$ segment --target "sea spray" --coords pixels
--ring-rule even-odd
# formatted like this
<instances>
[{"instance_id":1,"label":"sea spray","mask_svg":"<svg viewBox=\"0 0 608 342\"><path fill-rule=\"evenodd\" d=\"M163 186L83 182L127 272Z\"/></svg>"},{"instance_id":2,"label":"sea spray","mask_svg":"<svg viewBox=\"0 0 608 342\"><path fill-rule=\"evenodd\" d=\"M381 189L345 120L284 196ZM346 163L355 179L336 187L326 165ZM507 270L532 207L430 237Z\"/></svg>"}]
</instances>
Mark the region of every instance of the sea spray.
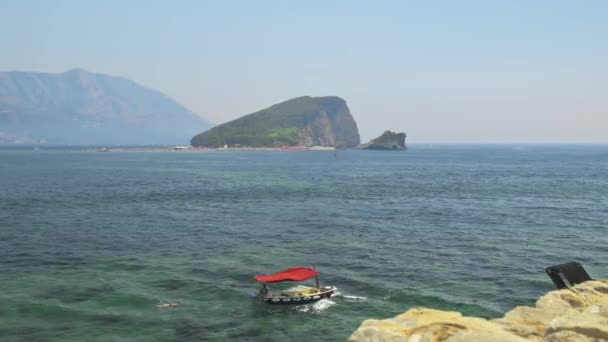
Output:
<instances>
[{"instance_id":1,"label":"sea spray","mask_svg":"<svg viewBox=\"0 0 608 342\"><path fill-rule=\"evenodd\" d=\"M346 295L341 296L346 299L359 301L363 301L367 300L367 297L362 296Z\"/></svg>"},{"instance_id":2,"label":"sea spray","mask_svg":"<svg viewBox=\"0 0 608 342\"><path fill-rule=\"evenodd\" d=\"M368 298L363 296L349 295L343 294L342 292L338 291L336 291L332 298L339 297L349 300L362 301L368 300L366 299Z\"/></svg>"},{"instance_id":3,"label":"sea spray","mask_svg":"<svg viewBox=\"0 0 608 342\"><path fill-rule=\"evenodd\" d=\"M337 303L329 299L322 299L314 303L303 305L297 306L296 309L297 310L301 312L305 312L320 313L326 310L330 307L336 304Z\"/></svg>"}]
</instances>

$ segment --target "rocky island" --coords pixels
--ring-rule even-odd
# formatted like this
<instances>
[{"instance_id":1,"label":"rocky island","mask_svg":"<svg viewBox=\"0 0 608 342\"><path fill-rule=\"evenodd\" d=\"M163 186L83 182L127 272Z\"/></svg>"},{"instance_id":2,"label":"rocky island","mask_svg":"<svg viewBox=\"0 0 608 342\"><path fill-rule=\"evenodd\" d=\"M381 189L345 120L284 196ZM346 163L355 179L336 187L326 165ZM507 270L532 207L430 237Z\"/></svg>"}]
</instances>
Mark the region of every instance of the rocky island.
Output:
<instances>
[{"instance_id":1,"label":"rocky island","mask_svg":"<svg viewBox=\"0 0 608 342\"><path fill-rule=\"evenodd\" d=\"M356 123L345 101L341 98L332 96L324 97L312 97L307 96L291 99L237 119L217 126L192 138L191 145L195 147L203 147L214 148L226 146L231 147L248 147L317 146L343 148L353 148L360 144L360 137Z\"/></svg>"},{"instance_id":2,"label":"rocky island","mask_svg":"<svg viewBox=\"0 0 608 342\"><path fill-rule=\"evenodd\" d=\"M393 341L457 341L461 342L494 341L608 341L608 280L602 281L588 281L575 286L573 292L567 289L552 291L540 298L534 307L519 306L508 312L502 318L491 320L481 318L464 316L460 313L421 308L414 308L393 318L382 320L365 320L347 341L352 342Z\"/></svg>"},{"instance_id":3,"label":"rocky island","mask_svg":"<svg viewBox=\"0 0 608 342\"><path fill-rule=\"evenodd\" d=\"M398 133L390 131L385 131L382 135L376 138L365 144L363 144L357 147L358 149L367 150L406 150L407 148L405 143L406 135L405 133Z\"/></svg>"}]
</instances>

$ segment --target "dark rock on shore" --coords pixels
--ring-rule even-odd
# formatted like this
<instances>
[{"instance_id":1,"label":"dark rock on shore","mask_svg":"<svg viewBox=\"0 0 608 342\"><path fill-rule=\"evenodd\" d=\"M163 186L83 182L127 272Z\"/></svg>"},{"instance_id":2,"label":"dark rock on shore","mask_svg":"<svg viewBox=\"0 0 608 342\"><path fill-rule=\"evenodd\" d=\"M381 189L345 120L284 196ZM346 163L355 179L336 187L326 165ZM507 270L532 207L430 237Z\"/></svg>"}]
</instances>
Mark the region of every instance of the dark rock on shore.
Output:
<instances>
[{"instance_id":1,"label":"dark rock on shore","mask_svg":"<svg viewBox=\"0 0 608 342\"><path fill-rule=\"evenodd\" d=\"M368 143L358 146L358 149L369 150L406 150L407 148L405 141L406 137L406 133L398 133L390 131L386 131L380 136L372 140Z\"/></svg>"}]
</instances>

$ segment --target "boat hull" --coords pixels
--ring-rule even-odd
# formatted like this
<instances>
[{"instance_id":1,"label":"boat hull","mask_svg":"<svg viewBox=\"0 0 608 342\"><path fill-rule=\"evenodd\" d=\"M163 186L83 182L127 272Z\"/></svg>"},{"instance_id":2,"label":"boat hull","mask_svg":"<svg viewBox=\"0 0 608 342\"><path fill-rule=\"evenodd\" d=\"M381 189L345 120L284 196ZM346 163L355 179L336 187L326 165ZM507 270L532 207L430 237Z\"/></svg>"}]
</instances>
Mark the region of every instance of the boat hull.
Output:
<instances>
[{"instance_id":1,"label":"boat hull","mask_svg":"<svg viewBox=\"0 0 608 342\"><path fill-rule=\"evenodd\" d=\"M311 295L295 296L274 296L260 299L262 302L273 305L301 305L315 302L325 298L329 298L334 295L337 289L332 286L328 287L325 287L317 293Z\"/></svg>"}]
</instances>

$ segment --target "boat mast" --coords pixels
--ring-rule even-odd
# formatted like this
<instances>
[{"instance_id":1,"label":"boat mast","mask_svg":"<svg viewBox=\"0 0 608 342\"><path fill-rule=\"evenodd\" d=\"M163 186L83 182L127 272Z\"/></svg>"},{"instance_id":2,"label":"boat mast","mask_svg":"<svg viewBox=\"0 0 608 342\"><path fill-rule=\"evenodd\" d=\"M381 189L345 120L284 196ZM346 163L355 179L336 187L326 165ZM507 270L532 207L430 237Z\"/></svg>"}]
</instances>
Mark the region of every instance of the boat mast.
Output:
<instances>
[{"instance_id":1,"label":"boat mast","mask_svg":"<svg viewBox=\"0 0 608 342\"><path fill-rule=\"evenodd\" d=\"M319 289L320 289L320 286L318 274L315 276L316 288ZM313 265L313 268L316 272L316 266Z\"/></svg>"}]
</instances>

